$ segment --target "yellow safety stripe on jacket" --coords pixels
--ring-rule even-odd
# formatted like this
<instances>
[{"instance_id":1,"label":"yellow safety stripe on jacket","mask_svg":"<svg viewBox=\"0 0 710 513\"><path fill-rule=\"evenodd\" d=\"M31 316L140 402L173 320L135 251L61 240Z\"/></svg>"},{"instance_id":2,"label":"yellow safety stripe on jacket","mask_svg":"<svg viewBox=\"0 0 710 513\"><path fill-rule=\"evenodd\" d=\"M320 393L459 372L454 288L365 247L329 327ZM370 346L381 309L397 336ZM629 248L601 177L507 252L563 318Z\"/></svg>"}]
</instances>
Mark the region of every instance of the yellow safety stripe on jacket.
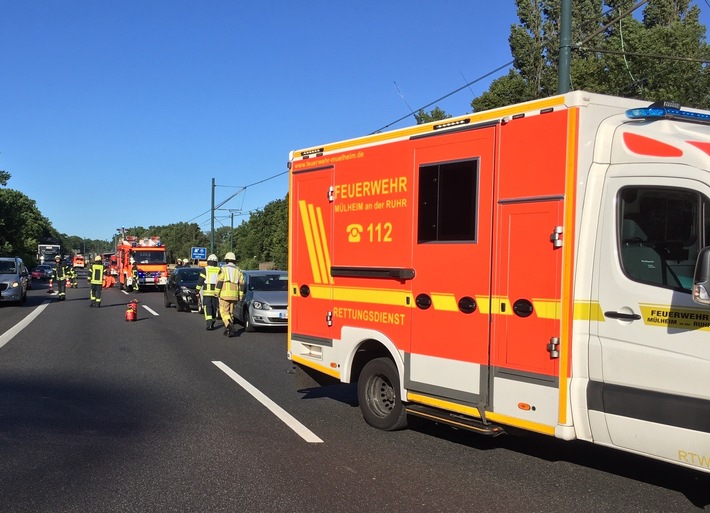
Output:
<instances>
[{"instance_id":1,"label":"yellow safety stripe on jacket","mask_svg":"<svg viewBox=\"0 0 710 513\"><path fill-rule=\"evenodd\" d=\"M91 268L90 282L92 285L96 285L103 284L103 276L104 268L103 264L99 263L97 264L93 264Z\"/></svg>"},{"instance_id":2,"label":"yellow safety stripe on jacket","mask_svg":"<svg viewBox=\"0 0 710 513\"><path fill-rule=\"evenodd\" d=\"M216 266L206 266L200 276L197 287L198 292L202 290L203 295L212 296L216 295L216 288L218 281L218 277L220 270L220 268ZM203 289L204 284L204 291Z\"/></svg>"},{"instance_id":3,"label":"yellow safety stripe on jacket","mask_svg":"<svg viewBox=\"0 0 710 513\"><path fill-rule=\"evenodd\" d=\"M55 277L56 279L61 280L65 280L67 277L67 272L66 267L60 264L56 266Z\"/></svg>"},{"instance_id":4,"label":"yellow safety stripe on jacket","mask_svg":"<svg viewBox=\"0 0 710 513\"><path fill-rule=\"evenodd\" d=\"M228 265L222 268L219 273L216 291L220 298L228 300L238 300L240 295L239 286L241 271L236 267Z\"/></svg>"}]
</instances>

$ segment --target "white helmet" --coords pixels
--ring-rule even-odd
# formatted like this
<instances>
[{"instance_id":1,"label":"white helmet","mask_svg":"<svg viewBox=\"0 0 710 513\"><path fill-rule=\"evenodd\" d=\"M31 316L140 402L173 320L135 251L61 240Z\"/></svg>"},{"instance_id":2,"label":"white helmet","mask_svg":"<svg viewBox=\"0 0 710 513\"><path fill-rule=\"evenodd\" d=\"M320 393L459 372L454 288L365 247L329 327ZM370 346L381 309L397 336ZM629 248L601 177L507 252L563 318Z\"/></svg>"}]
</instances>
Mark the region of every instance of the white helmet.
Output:
<instances>
[{"instance_id":1,"label":"white helmet","mask_svg":"<svg viewBox=\"0 0 710 513\"><path fill-rule=\"evenodd\" d=\"M236 261L236 257L234 253L232 252L228 252L225 256L225 261Z\"/></svg>"},{"instance_id":2,"label":"white helmet","mask_svg":"<svg viewBox=\"0 0 710 513\"><path fill-rule=\"evenodd\" d=\"M216 255L214 254L210 254L207 258L207 262L218 262L218 259Z\"/></svg>"},{"instance_id":3,"label":"white helmet","mask_svg":"<svg viewBox=\"0 0 710 513\"><path fill-rule=\"evenodd\" d=\"M130 259L130 264L133 264L131 265L135 264L135 260L132 256Z\"/></svg>"}]
</instances>

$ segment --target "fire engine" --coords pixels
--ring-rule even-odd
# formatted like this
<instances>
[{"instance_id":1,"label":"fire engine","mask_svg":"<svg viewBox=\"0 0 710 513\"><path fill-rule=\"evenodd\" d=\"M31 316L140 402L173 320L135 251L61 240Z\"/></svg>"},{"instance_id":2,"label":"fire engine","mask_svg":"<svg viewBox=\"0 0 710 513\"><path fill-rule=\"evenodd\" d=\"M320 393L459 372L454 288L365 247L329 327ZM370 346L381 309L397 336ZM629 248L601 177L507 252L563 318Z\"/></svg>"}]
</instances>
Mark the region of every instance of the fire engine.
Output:
<instances>
[{"instance_id":1,"label":"fire engine","mask_svg":"<svg viewBox=\"0 0 710 513\"><path fill-rule=\"evenodd\" d=\"M72 261L72 266L76 268L84 268L85 266L85 259L83 255L74 255Z\"/></svg>"},{"instance_id":2,"label":"fire engine","mask_svg":"<svg viewBox=\"0 0 710 513\"><path fill-rule=\"evenodd\" d=\"M568 440L581 439L710 473L710 285L710 127L710 112L576 91L544 99L290 152L289 309L288 355L300 373L318 381L356 382L363 418L376 429L393 430L405 427L409 414L489 435L525 430Z\"/></svg>"},{"instance_id":3,"label":"fire engine","mask_svg":"<svg viewBox=\"0 0 710 513\"><path fill-rule=\"evenodd\" d=\"M119 239L116 249L117 272L119 285L121 289L133 290L132 266L131 259L133 259L138 269L139 290L145 291L147 285L163 290L167 281L168 270L165 247L158 236L139 239L138 237L125 235Z\"/></svg>"}]
</instances>

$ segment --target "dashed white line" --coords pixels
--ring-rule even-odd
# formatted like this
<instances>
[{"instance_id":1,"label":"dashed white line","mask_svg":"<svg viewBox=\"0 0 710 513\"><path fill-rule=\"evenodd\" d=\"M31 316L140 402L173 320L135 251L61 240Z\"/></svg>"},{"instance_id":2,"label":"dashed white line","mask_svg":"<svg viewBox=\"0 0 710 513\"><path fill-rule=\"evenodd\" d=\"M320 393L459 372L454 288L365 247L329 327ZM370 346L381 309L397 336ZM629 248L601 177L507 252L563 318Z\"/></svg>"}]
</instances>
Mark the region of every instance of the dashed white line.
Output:
<instances>
[{"instance_id":1,"label":"dashed white line","mask_svg":"<svg viewBox=\"0 0 710 513\"><path fill-rule=\"evenodd\" d=\"M145 305L141 305L142 307L148 311L153 315L155 316L159 316L160 315L149 307Z\"/></svg>"},{"instance_id":2,"label":"dashed white line","mask_svg":"<svg viewBox=\"0 0 710 513\"><path fill-rule=\"evenodd\" d=\"M0 336L0 348L6 344L27 326L37 317L41 314L44 309L53 301L45 300L42 304L36 307L32 312L11 328Z\"/></svg>"},{"instance_id":3,"label":"dashed white line","mask_svg":"<svg viewBox=\"0 0 710 513\"><path fill-rule=\"evenodd\" d=\"M219 361L211 362L215 365L268 409L291 429L302 438L309 443L324 443L321 439L264 394L225 364Z\"/></svg>"}]
</instances>

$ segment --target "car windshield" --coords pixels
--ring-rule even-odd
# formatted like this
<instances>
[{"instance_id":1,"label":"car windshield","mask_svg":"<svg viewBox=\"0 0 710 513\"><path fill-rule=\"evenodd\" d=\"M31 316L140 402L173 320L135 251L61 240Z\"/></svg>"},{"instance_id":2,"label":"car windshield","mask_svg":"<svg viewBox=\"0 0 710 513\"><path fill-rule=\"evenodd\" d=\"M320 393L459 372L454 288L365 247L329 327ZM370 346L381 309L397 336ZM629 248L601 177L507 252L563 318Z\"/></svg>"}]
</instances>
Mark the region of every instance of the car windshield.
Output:
<instances>
[{"instance_id":1,"label":"car windshield","mask_svg":"<svg viewBox=\"0 0 710 513\"><path fill-rule=\"evenodd\" d=\"M201 270L197 268L193 269L188 269L180 272L177 278L179 283L183 284L184 283L196 283L199 278Z\"/></svg>"},{"instance_id":2,"label":"car windshield","mask_svg":"<svg viewBox=\"0 0 710 513\"><path fill-rule=\"evenodd\" d=\"M18 271L17 270L13 261L0 261L0 274L14 274Z\"/></svg>"},{"instance_id":3,"label":"car windshield","mask_svg":"<svg viewBox=\"0 0 710 513\"><path fill-rule=\"evenodd\" d=\"M259 291L287 291L287 276L282 274L273 274L271 275L261 275L251 276L249 282L249 289Z\"/></svg>"}]
</instances>

